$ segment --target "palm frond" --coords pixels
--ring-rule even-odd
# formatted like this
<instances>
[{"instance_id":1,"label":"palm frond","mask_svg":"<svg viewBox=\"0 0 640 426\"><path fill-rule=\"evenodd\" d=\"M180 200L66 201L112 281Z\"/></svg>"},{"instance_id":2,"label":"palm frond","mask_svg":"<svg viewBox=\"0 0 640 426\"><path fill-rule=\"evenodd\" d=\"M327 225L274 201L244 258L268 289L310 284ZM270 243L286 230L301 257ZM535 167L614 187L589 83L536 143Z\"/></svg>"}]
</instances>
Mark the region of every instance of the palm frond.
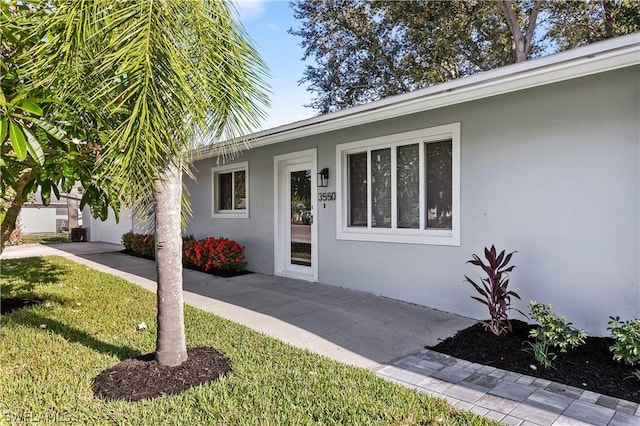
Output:
<instances>
[{"instance_id":1,"label":"palm frond","mask_svg":"<svg viewBox=\"0 0 640 426\"><path fill-rule=\"evenodd\" d=\"M101 157L101 168L115 181L120 182L121 196L124 202L150 205L154 181L168 165L175 164L188 171L188 163L183 161L183 155L193 144L195 139L213 136L217 139L238 140L255 130L264 117L263 109L268 103L268 89L264 82L268 70L242 27L235 21L229 3L212 0L80 0L53 2L52 13L46 24L49 28L64 28L63 32L53 32L45 47L48 51L46 68L51 76L42 83L62 82L75 92L81 87L95 106L100 109L111 124ZM243 145L232 143L232 149L238 149Z\"/></svg>"}]
</instances>

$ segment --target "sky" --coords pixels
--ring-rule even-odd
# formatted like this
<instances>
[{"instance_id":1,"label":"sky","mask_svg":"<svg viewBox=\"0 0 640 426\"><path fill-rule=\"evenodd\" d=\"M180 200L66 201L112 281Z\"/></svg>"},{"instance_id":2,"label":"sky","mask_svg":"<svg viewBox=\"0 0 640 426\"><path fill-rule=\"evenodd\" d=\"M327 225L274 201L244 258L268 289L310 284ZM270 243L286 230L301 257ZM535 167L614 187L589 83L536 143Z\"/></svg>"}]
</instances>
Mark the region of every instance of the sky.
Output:
<instances>
[{"instance_id":1,"label":"sky","mask_svg":"<svg viewBox=\"0 0 640 426\"><path fill-rule=\"evenodd\" d=\"M298 81L302 78L305 64L302 60L303 49L299 46L301 39L287 33L290 28L298 26L288 2L280 0L237 0L240 21L254 41L255 46L270 69L270 77L268 81L272 92L270 96L271 105L267 112L268 116L261 129L267 129L290 123L315 116L314 110L303 105L310 103L313 94L307 91L304 85L299 85Z\"/></svg>"}]
</instances>

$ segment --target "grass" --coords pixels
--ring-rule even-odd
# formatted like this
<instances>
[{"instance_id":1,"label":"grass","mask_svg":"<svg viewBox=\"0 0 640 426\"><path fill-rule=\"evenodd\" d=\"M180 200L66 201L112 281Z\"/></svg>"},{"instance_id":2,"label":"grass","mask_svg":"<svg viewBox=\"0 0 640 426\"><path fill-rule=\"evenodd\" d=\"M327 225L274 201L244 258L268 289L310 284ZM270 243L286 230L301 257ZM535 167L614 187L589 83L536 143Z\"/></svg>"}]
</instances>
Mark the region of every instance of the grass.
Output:
<instances>
[{"instance_id":1,"label":"grass","mask_svg":"<svg viewBox=\"0 0 640 426\"><path fill-rule=\"evenodd\" d=\"M443 401L383 380L368 371L338 363L305 350L298 349L211 314L185 306L185 321L188 346L213 346L232 360L233 371L219 381L193 388L181 394L137 402L109 401L93 398L91 387L93 378L122 359L154 350L156 325L155 295L123 280L58 257L48 257L2 261L2 297L30 296L43 298L46 303L18 310L2 318L0 334L0 414L6 423L36 419L67 421L83 424L171 425L183 424L268 425L344 424L441 425L487 425L496 423L456 409ZM139 331L137 325L143 321L149 327Z\"/></svg>"},{"instance_id":2,"label":"grass","mask_svg":"<svg viewBox=\"0 0 640 426\"><path fill-rule=\"evenodd\" d=\"M66 242L70 242L68 232L62 232L60 233L52 233L30 234L22 234L18 245L25 244L31 244L35 243L46 244Z\"/></svg>"}]
</instances>

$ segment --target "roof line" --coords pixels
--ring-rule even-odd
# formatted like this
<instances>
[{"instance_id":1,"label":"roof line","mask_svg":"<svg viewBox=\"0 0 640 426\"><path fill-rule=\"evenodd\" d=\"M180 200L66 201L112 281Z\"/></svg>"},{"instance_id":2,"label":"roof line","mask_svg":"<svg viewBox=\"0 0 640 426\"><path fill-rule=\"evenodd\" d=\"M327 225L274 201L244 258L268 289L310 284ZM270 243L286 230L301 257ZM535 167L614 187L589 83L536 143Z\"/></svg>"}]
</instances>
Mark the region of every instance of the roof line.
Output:
<instances>
[{"instance_id":1,"label":"roof line","mask_svg":"<svg viewBox=\"0 0 640 426\"><path fill-rule=\"evenodd\" d=\"M566 51L483 72L361 105L264 130L251 134L239 139L247 142L253 147L261 146L363 124L370 122L465 102L520 90L528 88L639 64L640 60L640 32L602 41ZM213 157L222 146L228 146L238 140L217 143L204 147L196 154L195 159Z\"/></svg>"}]
</instances>

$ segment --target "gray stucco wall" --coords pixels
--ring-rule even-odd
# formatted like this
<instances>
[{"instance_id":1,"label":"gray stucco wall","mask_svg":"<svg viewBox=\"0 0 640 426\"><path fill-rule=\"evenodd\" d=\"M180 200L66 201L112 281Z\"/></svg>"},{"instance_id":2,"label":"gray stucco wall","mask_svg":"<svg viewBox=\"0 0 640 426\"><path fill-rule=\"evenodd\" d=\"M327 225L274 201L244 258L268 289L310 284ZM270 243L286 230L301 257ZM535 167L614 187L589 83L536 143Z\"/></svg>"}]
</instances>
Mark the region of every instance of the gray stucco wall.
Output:
<instances>
[{"instance_id":1,"label":"gray stucco wall","mask_svg":"<svg viewBox=\"0 0 640 426\"><path fill-rule=\"evenodd\" d=\"M335 240L336 203L329 203L318 211L319 282L362 290L477 318L487 318L485 308L469 298L473 289L463 281L465 274L478 278L480 270L464 262L493 242L499 249L518 250L513 262L517 267L511 275L512 288L524 298L514 304L525 312L528 299L554 304L554 310L590 333L605 335L609 315L619 315L626 319L640 316L640 147L639 70L638 66L519 92L259 148L242 153L235 161L249 161L250 174L250 219L211 219L211 171L216 159L201 160L195 164L197 183L188 182L194 215L186 231L198 237L224 235L245 244L249 270L273 274L274 180L273 155L317 147L318 168L329 167L332 174L331 186L335 186L335 144L455 122L461 122L461 245L457 247Z\"/></svg>"}]
</instances>

